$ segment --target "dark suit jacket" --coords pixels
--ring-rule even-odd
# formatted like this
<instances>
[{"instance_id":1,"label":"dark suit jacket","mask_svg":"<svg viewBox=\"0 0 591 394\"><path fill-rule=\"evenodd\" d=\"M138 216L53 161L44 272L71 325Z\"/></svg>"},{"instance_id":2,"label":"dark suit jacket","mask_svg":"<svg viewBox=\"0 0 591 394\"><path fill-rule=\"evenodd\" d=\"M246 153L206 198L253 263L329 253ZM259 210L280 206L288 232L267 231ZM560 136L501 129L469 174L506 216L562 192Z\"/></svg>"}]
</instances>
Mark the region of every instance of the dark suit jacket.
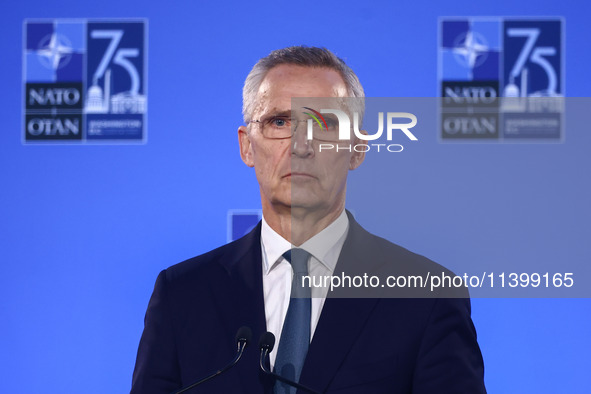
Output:
<instances>
[{"instance_id":1,"label":"dark suit jacket","mask_svg":"<svg viewBox=\"0 0 591 394\"><path fill-rule=\"evenodd\" d=\"M203 377L228 363L236 352L235 334L240 326L249 326L253 333L253 344L246 349L243 357L233 369L193 389L191 393L272 393L273 380L259 370L258 338L266 329L262 283L262 271L259 224L251 233L234 242L164 270L159 275L147 311L133 376L132 393L170 393ZM470 304L467 298L330 298L326 300L307 355L300 382L316 391L330 393L484 393L483 362L470 315ZM445 269L433 262L367 232L350 216L349 232L335 272L368 272L365 267L394 273L423 272L440 272Z\"/></svg>"}]
</instances>

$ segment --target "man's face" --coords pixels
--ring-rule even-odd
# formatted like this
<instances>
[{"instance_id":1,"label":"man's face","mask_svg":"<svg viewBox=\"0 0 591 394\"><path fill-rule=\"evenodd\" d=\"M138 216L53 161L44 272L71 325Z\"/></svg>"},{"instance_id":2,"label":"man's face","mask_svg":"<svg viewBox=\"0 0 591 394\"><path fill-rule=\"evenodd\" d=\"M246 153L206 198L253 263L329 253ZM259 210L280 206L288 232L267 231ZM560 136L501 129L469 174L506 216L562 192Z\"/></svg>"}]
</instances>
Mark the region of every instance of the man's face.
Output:
<instances>
[{"instance_id":1,"label":"man's face","mask_svg":"<svg viewBox=\"0 0 591 394\"><path fill-rule=\"evenodd\" d=\"M275 211L299 209L326 211L326 215L332 212L339 212L344 208L347 172L358 167L363 160L363 154L342 150L338 153L333 150L318 152L319 141L306 139L306 124L302 121L293 136L286 139L273 139L265 138L262 133L263 124L252 123L249 130L243 125L238 130L242 160L250 167L254 167L261 191L263 211L270 208ZM262 82L257 95L257 103L251 120L265 119L277 115L291 114L291 97L347 97L346 85L338 72L327 68L316 68L291 65L280 65L271 69ZM351 144L356 144L352 139Z\"/></svg>"}]
</instances>

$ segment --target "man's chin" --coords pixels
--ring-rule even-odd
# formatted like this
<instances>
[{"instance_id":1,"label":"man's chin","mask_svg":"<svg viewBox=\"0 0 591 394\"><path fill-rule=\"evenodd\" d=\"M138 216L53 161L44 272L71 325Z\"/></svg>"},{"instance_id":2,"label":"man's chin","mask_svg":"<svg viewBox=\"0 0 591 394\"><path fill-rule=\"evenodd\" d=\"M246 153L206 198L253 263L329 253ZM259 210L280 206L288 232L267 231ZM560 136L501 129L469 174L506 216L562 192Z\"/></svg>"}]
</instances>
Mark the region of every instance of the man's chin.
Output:
<instances>
[{"instance_id":1,"label":"man's chin","mask_svg":"<svg viewBox=\"0 0 591 394\"><path fill-rule=\"evenodd\" d=\"M313 193L310 188L299 188L292 185L289 192L286 190L282 193L276 195L274 199L270 200L274 210L278 212L287 210L293 213L303 214L307 211L312 212L325 209L327 208L327 202L328 198L322 198L317 193Z\"/></svg>"},{"instance_id":2,"label":"man's chin","mask_svg":"<svg viewBox=\"0 0 591 394\"><path fill-rule=\"evenodd\" d=\"M310 195L301 197L297 196L292 196L291 201L290 208L291 206L292 215L297 213L300 214L308 212L313 212L325 209L326 205L324 202L317 199L310 198Z\"/></svg>"}]
</instances>

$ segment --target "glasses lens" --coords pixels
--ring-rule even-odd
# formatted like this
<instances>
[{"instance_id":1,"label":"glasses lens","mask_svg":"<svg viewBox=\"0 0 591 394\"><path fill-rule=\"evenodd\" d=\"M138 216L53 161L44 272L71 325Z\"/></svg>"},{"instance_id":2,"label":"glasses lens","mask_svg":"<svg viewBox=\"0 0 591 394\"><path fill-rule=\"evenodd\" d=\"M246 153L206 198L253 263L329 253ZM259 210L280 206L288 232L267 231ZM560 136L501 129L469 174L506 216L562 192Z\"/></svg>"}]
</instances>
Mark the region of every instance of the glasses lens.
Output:
<instances>
[{"instance_id":1,"label":"glasses lens","mask_svg":"<svg viewBox=\"0 0 591 394\"><path fill-rule=\"evenodd\" d=\"M329 116L325 116L321 118L312 120L311 118L308 122L308 127L310 127L310 123L312 123L313 137L314 139L322 141L337 141L339 138L339 129L338 120L333 118Z\"/></svg>"},{"instance_id":2,"label":"glasses lens","mask_svg":"<svg viewBox=\"0 0 591 394\"><path fill-rule=\"evenodd\" d=\"M263 128L263 134L266 138L277 139L288 138L292 135L291 128L291 118L284 116L271 116L261 121Z\"/></svg>"},{"instance_id":3,"label":"glasses lens","mask_svg":"<svg viewBox=\"0 0 591 394\"><path fill-rule=\"evenodd\" d=\"M261 120L262 130L264 137L271 139L281 139L290 138L295 132L297 127L303 128L308 139L311 134L313 139L321 141L339 141L339 124L337 119L330 116L326 116L304 119L293 119L287 116L271 116Z\"/></svg>"}]
</instances>

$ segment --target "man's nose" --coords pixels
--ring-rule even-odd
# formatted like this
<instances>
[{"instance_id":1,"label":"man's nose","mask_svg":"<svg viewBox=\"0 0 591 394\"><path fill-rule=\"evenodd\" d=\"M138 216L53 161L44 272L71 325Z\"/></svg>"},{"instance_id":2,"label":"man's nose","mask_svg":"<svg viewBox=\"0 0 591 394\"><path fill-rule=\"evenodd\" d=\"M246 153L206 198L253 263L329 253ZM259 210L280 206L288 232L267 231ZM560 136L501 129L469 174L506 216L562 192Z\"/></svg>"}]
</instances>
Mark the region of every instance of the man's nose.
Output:
<instances>
[{"instance_id":1,"label":"man's nose","mask_svg":"<svg viewBox=\"0 0 591 394\"><path fill-rule=\"evenodd\" d=\"M306 119L301 121L295 121L292 126L295 128L292 133L291 142L292 154L303 157L311 155L314 153L312 145L313 141L308 139L307 132L307 123Z\"/></svg>"}]
</instances>

